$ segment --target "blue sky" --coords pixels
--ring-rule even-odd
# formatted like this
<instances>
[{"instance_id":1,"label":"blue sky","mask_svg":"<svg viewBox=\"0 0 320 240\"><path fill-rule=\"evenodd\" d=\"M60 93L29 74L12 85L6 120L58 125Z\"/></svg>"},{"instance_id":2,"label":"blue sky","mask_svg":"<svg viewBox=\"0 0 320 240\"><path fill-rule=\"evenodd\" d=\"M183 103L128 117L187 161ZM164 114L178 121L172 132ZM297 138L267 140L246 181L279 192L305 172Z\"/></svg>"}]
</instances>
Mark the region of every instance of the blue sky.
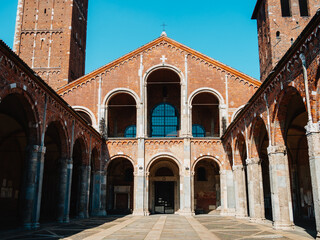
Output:
<instances>
[{"instance_id":1,"label":"blue sky","mask_svg":"<svg viewBox=\"0 0 320 240\"><path fill-rule=\"evenodd\" d=\"M193 1L171 0L154 1L138 0L89 0L89 8L87 42L86 73L91 71L151 41L160 36L162 29L161 25L164 21L167 25L166 30L169 37L202 53L249 75L259 79L259 66L256 21L250 19L257 0L246 0L242 1L236 0L223 1L211 0L203 0L197 3ZM16 10L18 0L0 0L0 20L1 24L0 31L0 38L12 47L15 26Z\"/></svg>"}]
</instances>

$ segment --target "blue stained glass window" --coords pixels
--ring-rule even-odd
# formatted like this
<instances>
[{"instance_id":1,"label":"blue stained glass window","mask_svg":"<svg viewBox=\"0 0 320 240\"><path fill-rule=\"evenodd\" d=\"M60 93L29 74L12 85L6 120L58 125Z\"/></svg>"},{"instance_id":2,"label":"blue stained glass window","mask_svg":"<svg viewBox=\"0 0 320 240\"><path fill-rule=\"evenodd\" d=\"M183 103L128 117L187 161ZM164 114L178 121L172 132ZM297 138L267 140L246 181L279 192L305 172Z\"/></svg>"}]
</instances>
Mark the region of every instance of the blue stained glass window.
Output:
<instances>
[{"instance_id":1,"label":"blue stained glass window","mask_svg":"<svg viewBox=\"0 0 320 240\"><path fill-rule=\"evenodd\" d=\"M192 133L193 137L205 137L205 132L204 128L201 125L195 124L192 127Z\"/></svg>"},{"instance_id":2,"label":"blue stained glass window","mask_svg":"<svg viewBox=\"0 0 320 240\"><path fill-rule=\"evenodd\" d=\"M124 137L129 138L135 138L136 136L136 125L132 125L128 126L125 130Z\"/></svg>"},{"instance_id":3,"label":"blue stained glass window","mask_svg":"<svg viewBox=\"0 0 320 240\"><path fill-rule=\"evenodd\" d=\"M166 103L162 103L155 107L152 112L151 123L151 137L177 137L178 129L178 118L176 109L171 105Z\"/></svg>"}]
</instances>

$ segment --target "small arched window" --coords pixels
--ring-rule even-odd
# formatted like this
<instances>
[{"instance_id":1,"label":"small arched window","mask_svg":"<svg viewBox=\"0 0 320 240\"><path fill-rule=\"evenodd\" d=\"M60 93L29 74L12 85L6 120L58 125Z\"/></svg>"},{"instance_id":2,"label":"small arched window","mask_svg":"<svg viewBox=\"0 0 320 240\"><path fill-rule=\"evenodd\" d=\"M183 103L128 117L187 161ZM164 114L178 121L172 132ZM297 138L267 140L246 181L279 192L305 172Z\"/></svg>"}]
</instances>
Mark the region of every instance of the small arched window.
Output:
<instances>
[{"instance_id":1,"label":"small arched window","mask_svg":"<svg viewBox=\"0 0 320 240\"><path fill-rule=\"evenodd\" d=\"M198 124L193 124L192 129L192 133L193 137L205 137L205 132L204 127Z\"/></svg>"},{"instance_id":2,"label":"small arched window","mask_svg":"<svg viewBox=\"0 0 320 240\"><path fill-rule=\"evenodd\" d=\"M178 115L176 110L174 106L171 105L166 103L162 103L155 107L152 112L151 117L151 137L177 137L178 131Z\"/></svg>"},{"instance_id":3,"label":"small arched window","mask_svg":"<svg viewBox=\"0 0 320 240\"><path fill-rule=\"evenodd\" d=\"M206 176L206 169L203 167L199 167L197 170L197 181L207 181Z\"/></svg>"},{"instance_id":4,"label":"small arched window","mask_svg":"<svg viewBox=\"0 0 320 240\"><path fill-rule=\"evenodd\" d=\"M124 137L128 138L132 138L136 137L136 125L132 125L128 126L125 130Z\"/></svg>"}]
</instances>

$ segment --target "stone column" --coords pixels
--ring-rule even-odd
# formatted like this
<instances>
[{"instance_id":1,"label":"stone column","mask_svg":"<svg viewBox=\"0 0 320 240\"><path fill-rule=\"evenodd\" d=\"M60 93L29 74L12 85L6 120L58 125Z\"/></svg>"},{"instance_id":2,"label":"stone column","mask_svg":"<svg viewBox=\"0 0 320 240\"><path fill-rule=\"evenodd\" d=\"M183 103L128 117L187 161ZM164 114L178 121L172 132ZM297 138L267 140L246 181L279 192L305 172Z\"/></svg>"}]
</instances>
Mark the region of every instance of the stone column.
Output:
<instances>
[{"instance_id":1,"label":"stone column","mask_svg":"<svg viewBox=\"0 0 320 240\"><path fill-rule=\"evenodd\" d=\"M185 138L184 141L184 162L182 168L180 172L181 176L180 177L180 207L179 214L182 215L188 216L193 215L191 205L192 204L191 199L192 188L191 181L192 175L190 169L191 168L190 163L190 153L191 149L190 142L190 138Z\"/></svg>"},{"instance_id":2,"label":"stone column","mask_svg":"<svg viewBox=\"0 0 320 240\"><path fill-rule=\"evenodd\" d=\"M227 184L227 175L226 170L220 170L220 190L221 196L220 200L221 204L221 215L226 215L226 214L228 211L228 201Z\"/></svg>"},{"instance_id":3,"label":"stone column","mask_svg":"<svg viewBox=\"0 0 320 240\"><path fill-rule=\"evenodd\" d=\"M66 204L67 199L67 195L68 175L68 160L63 158L61 159L59 159L60 170L59 179L59 188L58 205L58 209L57 218L58 222L63 223L65 219L65 209L67 208L68 204Z\"/></svg>"},{"instance_id":4,"label":"stone column","mask_svg":"<svg viewBox=\"0 0 320 240\"><path fill-rule=\"evenodd\" d=\"M242 165L236 165L234 166L233 167L233 171L234 177L236 205L236 217L238 218L242 218L247 217L247 203L246 194L245 177L245 173L244 169Z\"/></svg>"},{"instance_id":5,"label":"stone column","mask_svg":"<svg viewBox=\"0 0 320 240\"><path fill-rule=\"evenodd\" d=\"M318 239L320 239L320 122L316 123L312 123L311 120L306 127L306 132L308 144L309 161L310 167L311 179L313 194L314 209L316 222L317 238Z\"/></svg>"},{"instance_id":6,"label":"stone column","mask_svg":"<svg viewBox=\"0 0 320 240\"><path fill-rule=\"evenodd\" d=\"M290 181L288 161L286 150L286 146L280 145L278 146L268 146L268 152L270 173L270 177L271 199L272 203L273 225L274 229L293 229L293 217L292 200L290 186Z\"/></svg>"},{"instance_id":7,"label":"stone column","mask_svg":"<svg viewBox=\"0 0 320 240\"><path fill-rule=\"evenodd\" d=\"M89 166L85 165L82 165L81 168L80 174L81 174L80 178L79 201L78 214L78 218L82 219L88 217L88 204L87 200L88 200L87 196L89 188L89 178L88 180L89 174Z\"/></svg>"},{"instance_id":8,"label":"stone column","mask_svg":"<svg viewBox=\"0 0 320 240\"><path fill-rule=\"evenodd\" d=\"M96 176L99 178L100 190L100 195L99 204L100 202L99 211L99 216L105 216L107 215L106 210L106 201L107 189L106 191L107 185L107 178L105 173L103 172L105 171L99 171L98 175Z\"/></svg>"},{"instance_id":9,"label":"stone column","mask_svg":"<svg viewBox=\"0 0 320 240\"><path fill-rule=\"evenodd\" d=\"M248 178L248 187L249 205L250 219L254 221L260 221L265 218L263 217L265 216L264 211L264 204L263 191L262 178L261 165L261 161L259 157L256 158L246 159L247 166Z\"/></svg>"},{"instance_id":10,"label":"stone column","mask_svg":"<svg viewBox=\"0 0 320 240\"><path fill-rule=\"evenodd\" d=\"M145 184L145 177L144 150L144 138L139 138L138 141L138 165L134 172L134 185L133 198L134 204L133 215L140 216L148 215L148 214L145 210L145 203L144 205L146 191Z\"/></svg>"},{"instance_id":11,"label":"stone column","mask_svg":"<svg viewBox=\"0 0 320 240\"><path fill-rule=\"evenodd\" d=\"M26 166L24 172L23 185L21 194L21 198L23 203L21 214L22 223L24 228L29 229L35 228L39 227L40 207L41 201L42 181L44 160L44 156L46 148L36 145L34 145L27 148Z\"/></svg>"}]
</instances>

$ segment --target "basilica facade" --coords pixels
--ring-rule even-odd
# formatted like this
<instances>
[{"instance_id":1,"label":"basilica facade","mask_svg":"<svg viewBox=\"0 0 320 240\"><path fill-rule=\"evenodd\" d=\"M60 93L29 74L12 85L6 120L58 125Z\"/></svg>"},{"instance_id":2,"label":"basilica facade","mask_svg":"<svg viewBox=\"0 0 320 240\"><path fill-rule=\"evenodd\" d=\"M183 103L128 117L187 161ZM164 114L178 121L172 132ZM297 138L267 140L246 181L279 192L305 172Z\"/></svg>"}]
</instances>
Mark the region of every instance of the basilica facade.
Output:
<instances>
[{"instance_id":1,"label":"basilica facade","mask_svg":"<svg viewBox=\"0 0 320 240\"><path fill-rule=\"evenodd\" d=\"M290 229L305 222L320 232L320 113L319 108L320 16L318 0L284 1L258 0L252 18L257 20L261 77L259 81L182 44L170 38L164 31L160 37L84 76L84 65L88 0L44 1L19 0L14 48L15 54L1 41L0 52L1 101L0 105L1 137L0 145L1 161L0 176L1 184L1 221L12 227L21 224L31 229L43 222L53 221L68 222L70 218L82 218L112 214L148 215L153 214L173 214L188 215L217 213L260 221L271 220L275 229Z\"/></svg>"}]
</instances>

